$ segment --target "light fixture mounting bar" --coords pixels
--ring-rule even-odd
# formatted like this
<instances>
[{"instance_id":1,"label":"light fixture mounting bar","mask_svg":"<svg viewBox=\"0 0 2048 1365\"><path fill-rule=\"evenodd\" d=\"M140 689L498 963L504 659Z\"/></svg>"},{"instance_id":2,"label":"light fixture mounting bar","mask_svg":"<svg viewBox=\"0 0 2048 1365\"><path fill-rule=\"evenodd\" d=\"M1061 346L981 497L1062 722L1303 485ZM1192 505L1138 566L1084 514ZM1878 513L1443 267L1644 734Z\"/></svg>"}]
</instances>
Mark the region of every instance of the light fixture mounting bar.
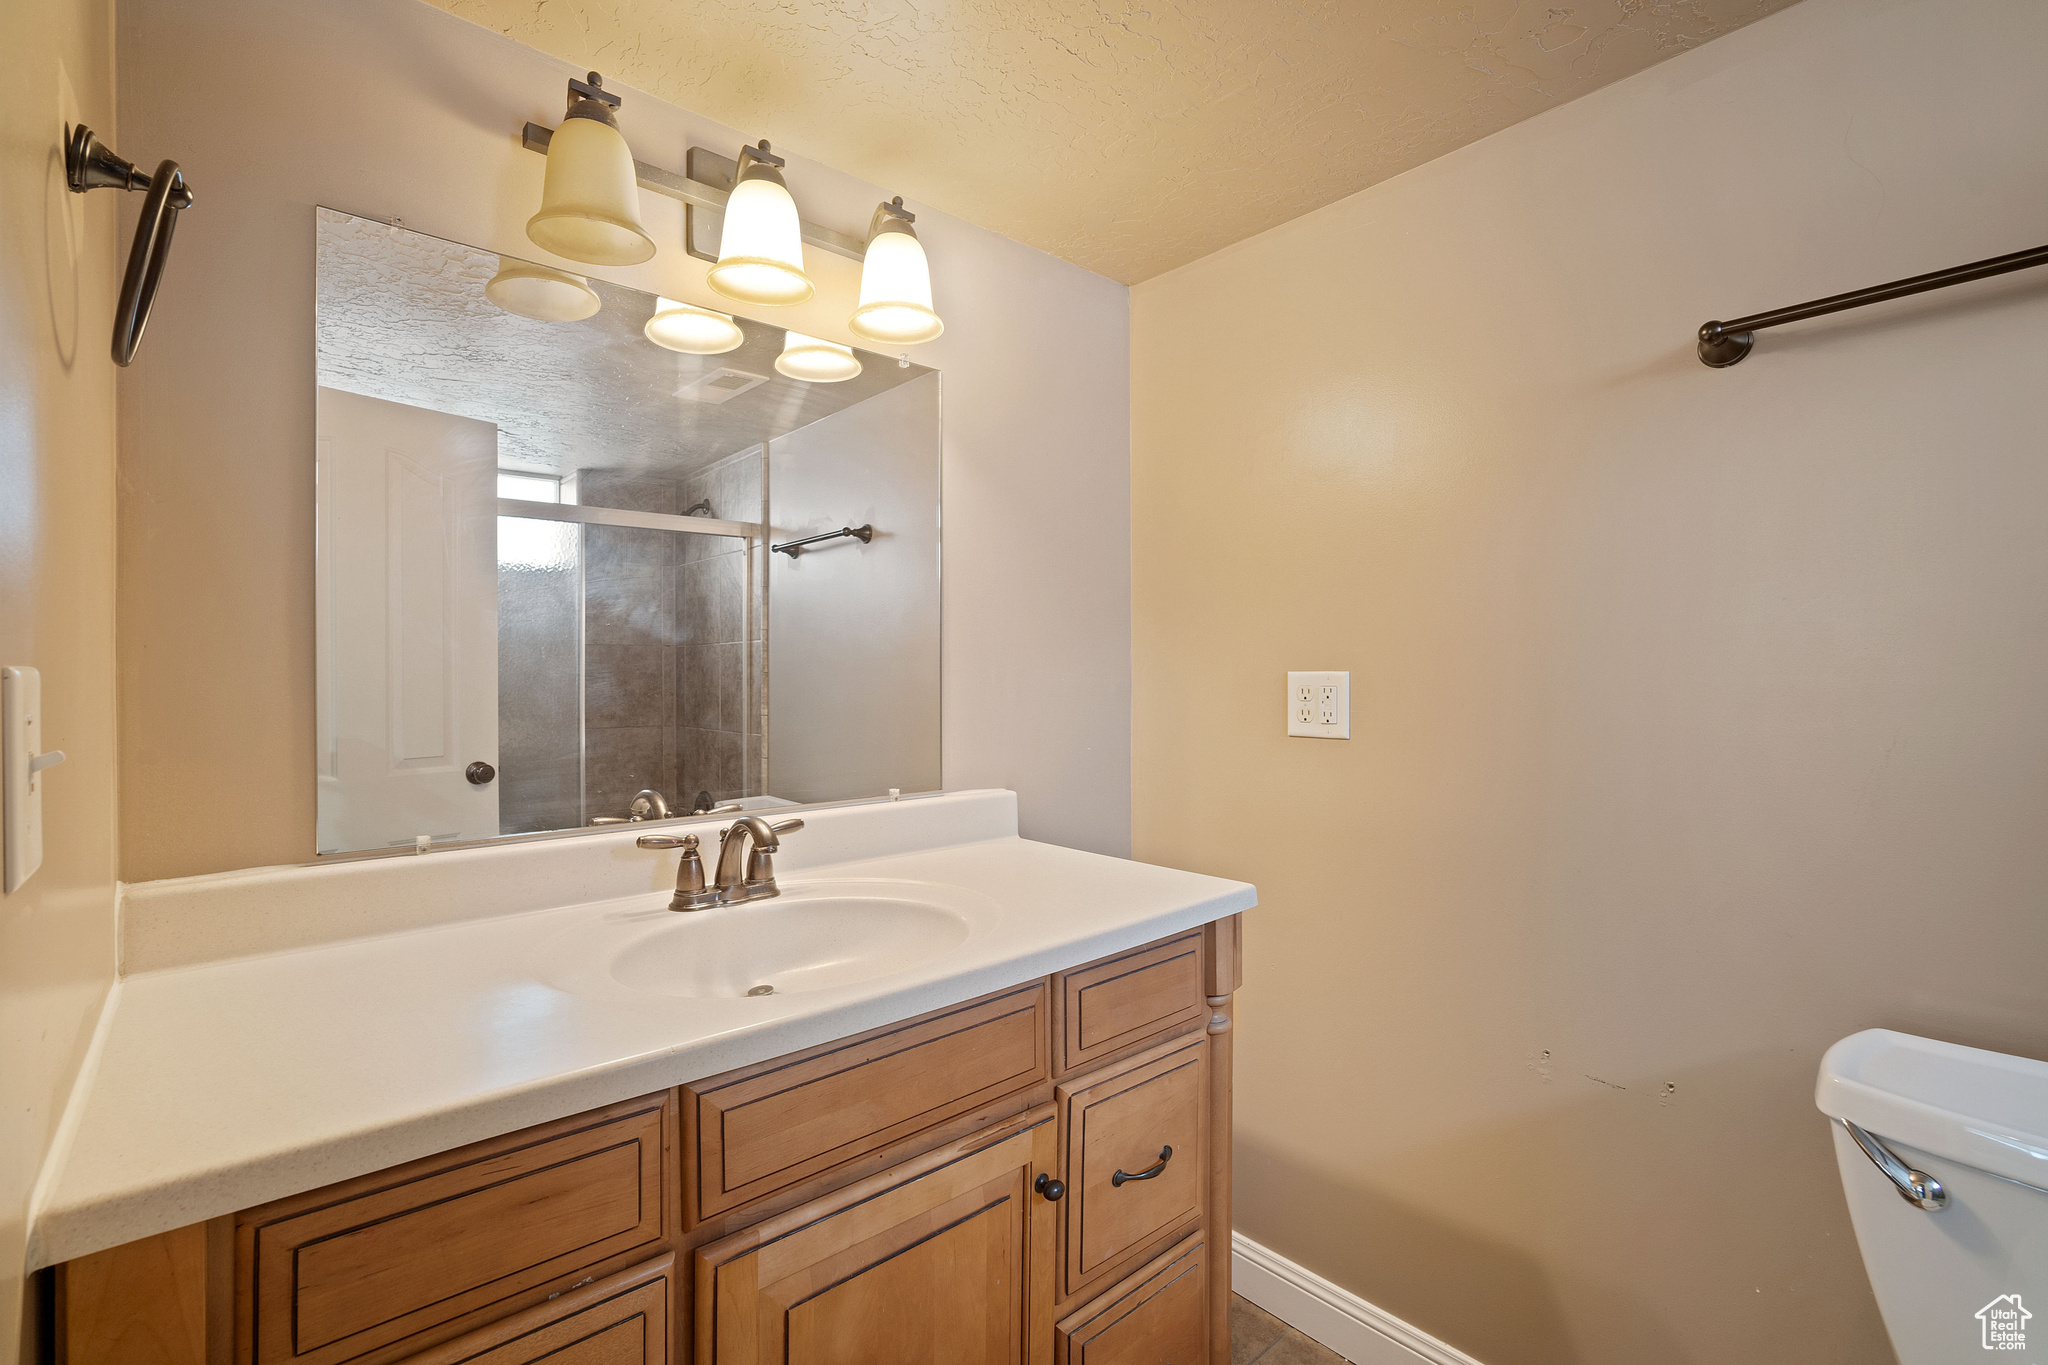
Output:
<instances>
[{"instance_id":1,"label":"light fixture mounting bar","mask_svg":"<svg viewBox=\"0 0 2048 1365\"><path fill-rule=\"evenodd\" d=\"M688 239L713 224L698 224L695 209L718 214L720 223L730 195L730 187L737 172L737 162L700 148L690 148L690 168L695 171L701 168L715 175L722 162L723 184L677 174L637 159L633 163L638 184L645 189L682 202L693 210L685 241L691 255L715 261L716 249L707 254ZM802 240L807 244L856 261L865 260L866 250L864 240L804 221L800 223ZM546 154L552 138L552 130L530 121L523 126L522 144L527 150Z\"/></svg>"}]
</instances>

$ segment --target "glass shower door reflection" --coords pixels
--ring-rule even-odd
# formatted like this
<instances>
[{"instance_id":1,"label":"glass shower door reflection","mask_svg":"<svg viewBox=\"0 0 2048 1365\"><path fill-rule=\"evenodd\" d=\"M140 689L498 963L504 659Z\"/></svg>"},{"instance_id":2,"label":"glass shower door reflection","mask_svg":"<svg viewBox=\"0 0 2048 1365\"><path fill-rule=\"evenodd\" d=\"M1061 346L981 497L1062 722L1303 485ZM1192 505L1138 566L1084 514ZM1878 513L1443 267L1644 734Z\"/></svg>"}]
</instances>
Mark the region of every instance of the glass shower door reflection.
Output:
<instances>
[{"instance_id":1,"label":"glass shower door reflection","mask_svg":"<svg viewBox=\"0 0 2048 1365\"><path fill-rule=\"evenodd\" d=\"M498 519L498 591L499 833L518 833L574 827L584 823L583 654L584 528L575 523L502 515Z\"/></svg>"},{"instance_id":2,"label":"glass shower door reflection","mask_svg":"<svg viewBox=\"0 0 2048 1365\"><path fill-rule=\"evenodd\" d=\"M765 739L760 730L762 665L759 542L745 537L503 514L499 520L501 818L503 834L556 829L626 818L639 794L652 790L673 813L759 796L765 767Z\"/></svg>"}]
</instances>

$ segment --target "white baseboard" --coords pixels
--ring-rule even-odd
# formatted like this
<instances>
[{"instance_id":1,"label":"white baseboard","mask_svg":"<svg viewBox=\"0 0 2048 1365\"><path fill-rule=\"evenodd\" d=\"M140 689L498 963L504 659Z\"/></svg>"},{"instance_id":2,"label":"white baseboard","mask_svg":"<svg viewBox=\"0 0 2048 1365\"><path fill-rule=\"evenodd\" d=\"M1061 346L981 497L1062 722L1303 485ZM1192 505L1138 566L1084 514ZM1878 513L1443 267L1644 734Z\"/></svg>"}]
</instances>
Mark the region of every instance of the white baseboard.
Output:
<instances>
[{"instance_id":1,"label":"white baseboard","mask_svg":"<svg viewBox=\"0 0 2048 1365\"><path fill-rule=\"evenodd\" d=\"M1238 1233L1232 1233L1232 1290L1354 1365L1480 1365L1472 1357Z\"/></svg>"}]
</instances>

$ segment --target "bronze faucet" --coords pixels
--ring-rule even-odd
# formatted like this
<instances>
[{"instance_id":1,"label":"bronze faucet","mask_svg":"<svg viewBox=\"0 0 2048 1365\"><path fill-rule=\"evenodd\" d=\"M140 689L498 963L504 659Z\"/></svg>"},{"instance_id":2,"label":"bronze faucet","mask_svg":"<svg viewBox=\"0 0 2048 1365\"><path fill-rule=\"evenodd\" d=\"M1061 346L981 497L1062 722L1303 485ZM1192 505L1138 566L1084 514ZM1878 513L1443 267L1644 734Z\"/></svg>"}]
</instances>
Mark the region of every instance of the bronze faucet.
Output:
<instances>
[{"instance_id":1,"label":"bronze faucet","mask_svg":"<svg viewBox=\"0 0 2048 1365\"><path fill-rule=\"evenodd\" d=\"M743 816L721 833L720 851L715 882L707 888L698 835L644 835L635 841L639 847L653 849L680 848L676 888L668 907L671 911L690 911L776 896L780 893L774 878L771 854L779 850L779 835L804 828L802 819L790 819L771 825L756 816Z\"/></svg>"}]
</instances>

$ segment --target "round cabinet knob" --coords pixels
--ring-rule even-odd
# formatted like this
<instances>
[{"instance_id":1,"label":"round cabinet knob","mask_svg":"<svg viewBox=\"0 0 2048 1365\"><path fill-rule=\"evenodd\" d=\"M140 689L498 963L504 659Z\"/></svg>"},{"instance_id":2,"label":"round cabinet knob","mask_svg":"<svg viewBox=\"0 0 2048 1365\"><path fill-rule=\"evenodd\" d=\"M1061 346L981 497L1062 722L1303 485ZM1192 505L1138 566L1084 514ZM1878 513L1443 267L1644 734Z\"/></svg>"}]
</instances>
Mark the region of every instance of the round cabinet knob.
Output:
<instances>
[{"instance_id":1,"label":"round cabinet knob","mask_svg":"<svg viewBox=\"0 0 2048 1365\"><path fill-rule=\"evenodd\" d=\"M1036 1179L1034 1187L1048 1202L1057 1202L1065 1195L1067 1187L1063 1181L1042 1173Z\"/></svg>"},{"instance_id":2,"label":"round cabinet knob","mask_svg":"<svg viewBox=\"0 0 2048 1365\"><path fill-rule=\"evenodd\" d=\"M464 772L469 783L483 787L493 781L496 775L496 770L490 763L480 761L470 763Z\"/></svg>"}]
</instances>

